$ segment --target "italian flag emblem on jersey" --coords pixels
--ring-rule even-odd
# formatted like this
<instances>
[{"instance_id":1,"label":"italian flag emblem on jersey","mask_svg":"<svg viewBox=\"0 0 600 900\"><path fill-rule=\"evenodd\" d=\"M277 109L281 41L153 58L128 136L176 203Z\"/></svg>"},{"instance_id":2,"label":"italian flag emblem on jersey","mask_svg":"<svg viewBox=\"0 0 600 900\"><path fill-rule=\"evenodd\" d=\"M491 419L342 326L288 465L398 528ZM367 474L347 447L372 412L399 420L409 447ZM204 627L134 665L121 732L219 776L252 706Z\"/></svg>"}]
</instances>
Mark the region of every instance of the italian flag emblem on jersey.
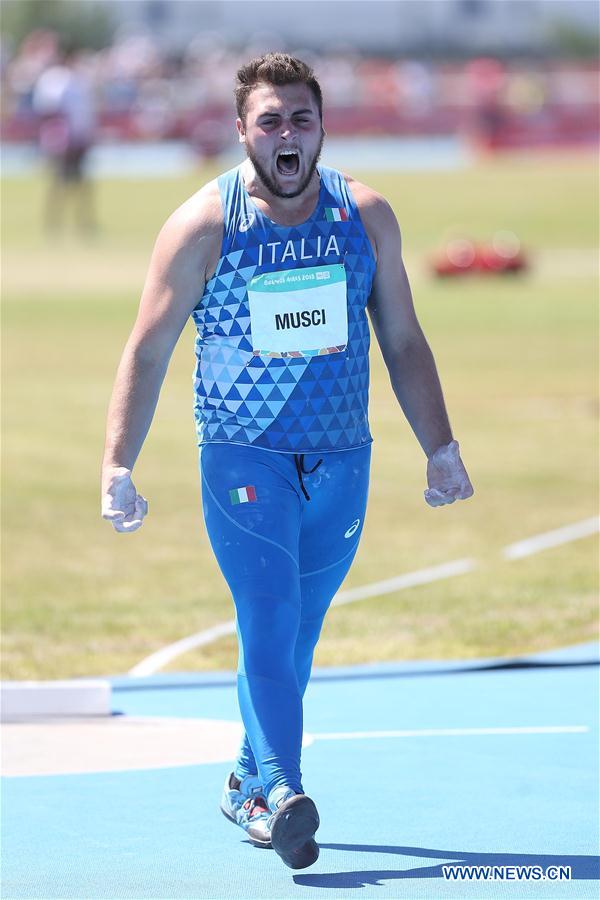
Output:
<instances>
[{"instance_id":1,"label":"italian flag emblem on jersey","mask_svg":"<svg viewBox=\"0 0 600 900\"><path fill-rule=\"evenodd\" d=\"M349 218L347 210L344 208L325 208L325 212L326 220L330 222L347 221Z\"/></svg>"},{"instance_id":2,"label":"italian flag emblem on jersey","mask_svg":"<svg viewBox=\"0 0 600 900\"><path fill-rule=\"evenodd\" d=\"M248 502L256 502L257 498L255 488L254 486L247 486L231 490L229 491L231 504L235 505Z\"/></svg>"}]
</instances>

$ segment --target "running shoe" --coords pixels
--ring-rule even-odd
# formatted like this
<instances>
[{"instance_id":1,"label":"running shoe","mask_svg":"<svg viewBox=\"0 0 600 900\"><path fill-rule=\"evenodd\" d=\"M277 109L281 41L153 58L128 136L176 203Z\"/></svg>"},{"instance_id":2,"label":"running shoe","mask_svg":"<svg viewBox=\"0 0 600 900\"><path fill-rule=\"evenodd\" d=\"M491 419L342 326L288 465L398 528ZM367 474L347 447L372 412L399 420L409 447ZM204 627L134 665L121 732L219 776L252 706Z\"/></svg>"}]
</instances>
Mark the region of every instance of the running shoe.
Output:
<instances>
[{"instance_id":1,"label":"running shoe","mask_svg":"<svg viewBox=\"0 0 600 900\"><path fill-rule=\"evenodd\" d=\"M247 776L240 781L232 772L226 780L221 801L220 808L225 817L242 828L253 845L264 848L271 848L271 839L268 823L270 816L269 808L266 800L262 793L262 787L257 776Z\"/></svg>"},{"instance_id":2,"label":"running shoe","mask_svg":"<svg viewBox=\"0 0 600 900\"><path fill-rule=\"evenodd\" d=\"M270 804L274 811L268 823L272 847L287 866L293 869L303 869L313 864L319 858L319 848L313 837L320 824L319 817L315 804L308 796L287 789L278 796L274 798L272 793L269 797Z\"/></svg>"}]
</instances>

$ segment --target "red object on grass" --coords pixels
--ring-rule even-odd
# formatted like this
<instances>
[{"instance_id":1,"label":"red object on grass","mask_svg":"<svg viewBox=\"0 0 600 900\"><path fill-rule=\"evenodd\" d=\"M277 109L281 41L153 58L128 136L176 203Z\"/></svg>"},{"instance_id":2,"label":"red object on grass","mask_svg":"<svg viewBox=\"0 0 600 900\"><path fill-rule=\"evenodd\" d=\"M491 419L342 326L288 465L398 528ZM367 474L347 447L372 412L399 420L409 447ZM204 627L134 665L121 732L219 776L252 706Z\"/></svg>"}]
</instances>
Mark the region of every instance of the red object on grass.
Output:
<instances>
[{"instance_id":1,"label":"red object on grass","mask_svg":"<svg viewBox=\"0 0 600 900\"><path fill-rule=\"evenodd\" d=\"M521 248L519 239L511 232L498 232L490 243L478 244L467 238L455 239L447 243L443 250L430 263L435 274L440 277L458 276L475 273L488 274L514 273L525 270L528 266L527 259Z\"/></svg>"}]
</instances>

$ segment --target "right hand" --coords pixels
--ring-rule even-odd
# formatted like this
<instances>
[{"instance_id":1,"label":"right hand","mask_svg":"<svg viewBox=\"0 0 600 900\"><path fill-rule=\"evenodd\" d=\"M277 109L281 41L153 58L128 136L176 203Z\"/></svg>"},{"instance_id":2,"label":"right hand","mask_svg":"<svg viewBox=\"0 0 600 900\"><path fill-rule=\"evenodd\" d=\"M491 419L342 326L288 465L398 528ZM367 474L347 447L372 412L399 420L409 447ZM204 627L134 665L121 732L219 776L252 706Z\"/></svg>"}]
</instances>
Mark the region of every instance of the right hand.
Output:
<instances>
[{"instance_id":1,"label":"right hand","mask_svg":"<svg viewBox=\"0 0 600 900\"><path fill-rule=\"evenodd\" d=\"M131 470L124 467L115 467L105 474L103 478L102 497L102 517L112 523L113 527L117 532L124 533L132 532L141 527L144 518L148 512L148 504L146 499L138 494L131 478Z\"/></svg>"}]
</instances>

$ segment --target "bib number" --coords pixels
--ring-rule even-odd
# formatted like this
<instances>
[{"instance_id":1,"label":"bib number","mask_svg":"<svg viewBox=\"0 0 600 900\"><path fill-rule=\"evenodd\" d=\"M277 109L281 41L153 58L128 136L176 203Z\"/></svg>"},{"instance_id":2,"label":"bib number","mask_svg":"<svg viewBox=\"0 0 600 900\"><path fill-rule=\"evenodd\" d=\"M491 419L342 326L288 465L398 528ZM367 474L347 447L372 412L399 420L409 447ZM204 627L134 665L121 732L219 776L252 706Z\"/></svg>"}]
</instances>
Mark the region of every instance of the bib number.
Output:
<instances>
[{"instance_id":1,"label":"bib number","mask_svg":"<svg viewBox=\"0 0 600 900\"><path fill-rule=\"evenodd\" d=\"M253 350L255 355L276 357L321 355L343 351L348 343L347 285L345 268L342 263L302 269L295 269L259 275L251 279L248 285L248 292Z\"/></svg>"}]
</instances>

